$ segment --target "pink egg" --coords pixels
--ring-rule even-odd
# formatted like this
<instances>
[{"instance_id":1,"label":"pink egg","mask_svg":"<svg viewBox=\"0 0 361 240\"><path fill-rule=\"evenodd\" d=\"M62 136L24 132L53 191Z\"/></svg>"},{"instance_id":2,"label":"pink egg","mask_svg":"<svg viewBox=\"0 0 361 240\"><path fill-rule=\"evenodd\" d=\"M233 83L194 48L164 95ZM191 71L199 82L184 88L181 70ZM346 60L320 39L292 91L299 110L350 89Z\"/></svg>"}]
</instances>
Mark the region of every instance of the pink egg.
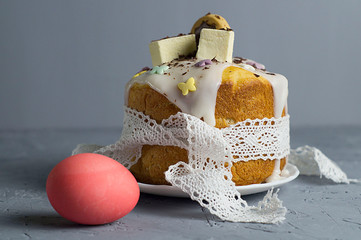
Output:
<instances>
[{"instance_id":1,"label":"pink egg","mask_svg":"<svg viewBox=\"0 0 361 240\"><path fill-rule=\"evenodd\" d=\"M132 174L122 165L116 161L108 157L102 155L90 153L82 153L67 158L62 161L53 168L48 177L46 185L46 189L49 201L55 210L62 216L67 219L81 224L94 225L109 223L114 221L128 214L136 205L139 199L140 191L136 180Z\"/></svg>"}]
</instances>

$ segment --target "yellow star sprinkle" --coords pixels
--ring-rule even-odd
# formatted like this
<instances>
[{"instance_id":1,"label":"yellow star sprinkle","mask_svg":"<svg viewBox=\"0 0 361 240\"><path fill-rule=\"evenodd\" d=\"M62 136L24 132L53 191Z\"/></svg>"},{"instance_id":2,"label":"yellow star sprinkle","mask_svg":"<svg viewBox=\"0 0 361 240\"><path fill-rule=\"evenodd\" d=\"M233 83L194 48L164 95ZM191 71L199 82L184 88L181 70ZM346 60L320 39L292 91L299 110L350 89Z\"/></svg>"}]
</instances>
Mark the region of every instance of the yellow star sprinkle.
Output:
<instances>
[{"instance_id":1,"label":"yellow star sprinkle","mask_svg":"<svg viewBox=\"0 0 361 240\"><path fill-rule=\"evenodd\" d=\"M191 92L196 91L195 80L192 76L191 78L190 78L184 83L182 82L178 84L178 88L182 91L182 93L184 96L188 94L190 90Z\"/></svg>"},{"instance_id":2,"label":"yellow star sprinkle","mask_svg":"<svg viewBox=\"0 0 361 240\"><path fill-rule=\"evenodd\" d=\"M142 71L136 74L132 77L132 79L137 77L141 75L146 72L148 72L146 70L144 71Z\"/></svg>"}]
</instances>

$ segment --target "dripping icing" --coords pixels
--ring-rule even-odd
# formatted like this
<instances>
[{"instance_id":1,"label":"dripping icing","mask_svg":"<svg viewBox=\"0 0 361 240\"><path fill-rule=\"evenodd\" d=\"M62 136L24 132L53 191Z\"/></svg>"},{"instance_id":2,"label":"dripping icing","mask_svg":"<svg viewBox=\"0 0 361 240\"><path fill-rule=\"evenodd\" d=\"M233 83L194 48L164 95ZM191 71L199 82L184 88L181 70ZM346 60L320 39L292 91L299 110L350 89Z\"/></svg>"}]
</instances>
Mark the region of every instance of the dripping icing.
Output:
<instances>
[{"instance_id":1,"label":"dripping icing","mask_svg":"<svg viewBox=\"0 0 361 240\"><path fill-rule=\"evenodd\" d=\"M286 164L281 172L281 169L280 164L281 160L280 159L276 159L275 161L275 165L272 174L264 181L267 183L282 180L286 178L290 177L290 173L287 169L287 161L286 159Z\"/></svg>"},{"instance_id":2,"label":"dripping icing","mask_svg":"<svg viewBox=\"0 0 361 240\"><path fill-rule=\"evenodd\" d=\"M269 74L262 70L251 68L245 68L243 63L212 62L212 64L205 67L195 67L196 60L184 60L182 61L173 61L169 64L169 69L163 74L151 74L149 71L129 81L126 87L125 98L125 104L127 105L129 89L134 83L147 84L153 89L167 97L167 99L181 109L181 111L203 119L207 123L212 126L215 126L215 108L218 89L221 84L223 71L230 66L240 67L255 74L262 76L269 81L272 86L274 95L274 114L276 118L280 118L287 102L288 90L288 83L286 78L279 74ZM191 76L195 79L197 90L185 96L182 95L177 86L179 82L186 82Z\"/></svg>"},{"instance_id":3,"label":"dripping icing","mask_svg":"<svg viewBox=\"0 0 361 240\"><path fill-rule=\"evenodd\" d=\"M167 99L181 109L182 112L190 114L196 117L201 118L207 123L212 126L215 126L215 108L217 92L222 80L223 70L232 64L226 63L214 62L210 65L203 67L198 67L194 66L196 62L186 60L184 61L180 61L177 66L171 65L164 75L156 74L151 74L148 72L139 76L139 77L132 79L127 86L126 92L128 93L131 86L134 83L148 84L153 89L167 97ZM183 96L181 91L177 87L178 83L185 82L191 77L195 78L196 92L191 92L187 95ZM128 97L126 93L126 102Z\"/></svg>"}]
</instances>

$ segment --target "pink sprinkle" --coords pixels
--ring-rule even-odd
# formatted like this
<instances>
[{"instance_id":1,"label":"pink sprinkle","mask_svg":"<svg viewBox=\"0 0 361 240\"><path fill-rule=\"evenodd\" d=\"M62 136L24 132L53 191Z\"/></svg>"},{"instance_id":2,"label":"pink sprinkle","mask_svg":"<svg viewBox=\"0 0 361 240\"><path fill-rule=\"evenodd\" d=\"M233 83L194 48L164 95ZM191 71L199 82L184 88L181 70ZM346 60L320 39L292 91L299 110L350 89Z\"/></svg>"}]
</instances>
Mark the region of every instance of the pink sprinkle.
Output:
<instances>
[{"instance_id":1,"label":"pink sprinkle","mask_svg":"<svg viewBox=\"0 0 361 240\"><path fill-rule=\"evenodd\" d=\"M209 59L204 59L206 60L202 60L196 63L195 66L198 67L204 67L206 65L211 65L212 63L213 62Z\"/></svg>"},{"instance_id":2,"label":"pink sprinkle","mask_svg":"<svg viewBox=\"0 0 361 240\"><path fill-rule=\"evenodd\" d=\"M256 69L265 70L265 66L264 65L259 63L252 60L247 60L246 63L247 64L252 66L256 68Z\"/></svg>"}]
</instances>

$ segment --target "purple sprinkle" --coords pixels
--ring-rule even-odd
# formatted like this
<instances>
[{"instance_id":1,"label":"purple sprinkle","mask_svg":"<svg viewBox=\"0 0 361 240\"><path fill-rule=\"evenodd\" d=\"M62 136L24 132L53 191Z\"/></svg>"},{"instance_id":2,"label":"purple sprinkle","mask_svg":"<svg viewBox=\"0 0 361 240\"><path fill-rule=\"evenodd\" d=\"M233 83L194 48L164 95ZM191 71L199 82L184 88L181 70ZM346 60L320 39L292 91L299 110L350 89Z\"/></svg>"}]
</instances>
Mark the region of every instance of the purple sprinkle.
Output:
<instances>
[{"instance_id":1,"label":"purple sprinkle","mask_svg":"<svg viewBox=\"0 0 361 240\"><path fill-rule=\"evenodd\" d=\"M202 60L196 63L195 66L198 67L204 67L206 65L211 65L212 63L213 62L209 59L204 59L206 60Z\"/></svg>"},{"instance_id":2,"label":"purple sprinkle","mask_svg":"<svg viewBox=\"0 0 361 240\"><path fill-rule=\"evenodd\" d=\"M265 66L264 65L259 63L252 60L247 60L245 63L252 66L256 68L256 69L265 70Z\"/></svg>"}]
</instances>

